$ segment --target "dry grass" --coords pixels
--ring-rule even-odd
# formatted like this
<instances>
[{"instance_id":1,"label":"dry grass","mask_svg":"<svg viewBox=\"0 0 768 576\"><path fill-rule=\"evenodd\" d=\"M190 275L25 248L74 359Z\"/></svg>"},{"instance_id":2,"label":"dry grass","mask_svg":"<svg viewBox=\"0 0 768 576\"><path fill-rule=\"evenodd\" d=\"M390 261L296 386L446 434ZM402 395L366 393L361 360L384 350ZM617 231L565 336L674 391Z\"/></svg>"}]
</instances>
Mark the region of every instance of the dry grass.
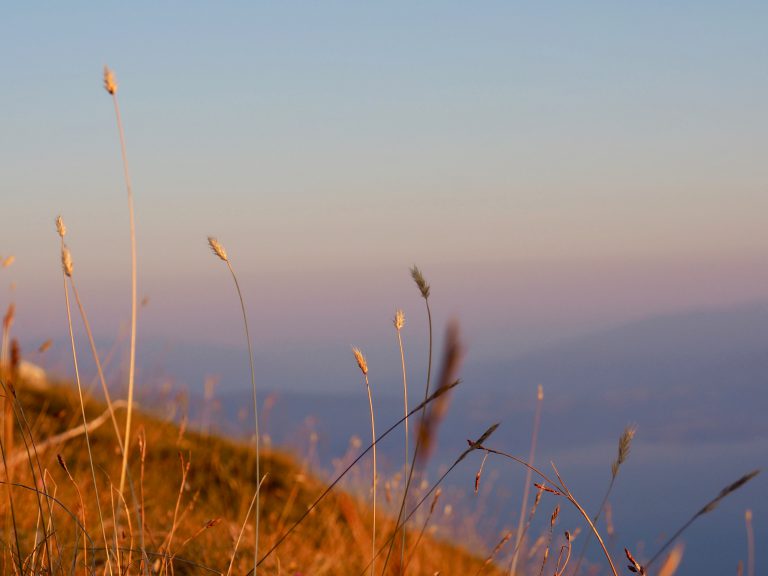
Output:
<instances>
[{"instance_id":1,"label":"dry grass","mask_svg":"<svg viewBox=\"0 0 768 576\"><path fill-rule=\"evenodd\" d=\"M146 556L136 547L138 525L118 531L115 564L128 574L173 574L226 573L231 561L233 573L244 574L253 567L250 553L233 554L235 542L242 531L243 548L254 546L254 531L242 525L256 488L253 449L249 444L191 432L182 433L177 425L138 411L134 413L142 454L132 455L128 477L141 484L134 486L146 537ZM96 493L89 477L90 464L82 433L58 443L45 445L43 438L56 438L78 427L80 404L78 396L69 386L56 386L43 392L18 383L16 407L31 424L26 436L40 444L35 459L57 487L55 495L43 495L53 507L42 506L43 522L52 519L56 534L47 533L52 556L39 555L35 573L69 573L69 567L77 561L77 573L102 574L106 566L106 550L90 535L101 532L94 511ZM292 535L261 564L266 573L358 574L370 563L371 507L343 492L330 492ZM308 473L288 455L265 450L263 456L265 506L262 538L269 543L276 542L281 518L293 523L328 488L325 483ZM477 572L483 561L462 550L424 535L422 545L415 549L416 537L408 537L412 574L461 574ZM90 429L99 497L107 509L110 491L118 492L113 481L120 473L121 460L109 425ZM16 510L37 510L37 493L33 492L35 467L17 465L12 494ZM36 515L18 515L16 528L23 574L31 574L31 558L35 547ZM106 422L105 405L85 396L83 406L87 420ZM14 573L10 566L18 553L6 545L2 573ZM377 529L384 534L392 533L393 519L377 517ZM106 531L114 530L114 522L105 518ZM9 510L6 502L0 509L3 516Z\"/></svg>"}]
</instances>

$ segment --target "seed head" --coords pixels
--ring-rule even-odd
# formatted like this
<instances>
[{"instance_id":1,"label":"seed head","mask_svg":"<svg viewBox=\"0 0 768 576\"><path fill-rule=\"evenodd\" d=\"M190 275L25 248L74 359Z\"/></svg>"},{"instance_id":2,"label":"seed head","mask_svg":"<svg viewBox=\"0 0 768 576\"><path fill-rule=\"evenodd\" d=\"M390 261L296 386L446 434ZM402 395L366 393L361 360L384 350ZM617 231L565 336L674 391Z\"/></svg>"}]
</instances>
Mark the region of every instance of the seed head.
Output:
<instances>
[{"instance_id":1,"label":"seed head","mask_svg":"<svg viewBox=\"0 0 768 576\"><path fill-rule=\"evenodd\" d=\"M104 81L104 86L107 92L113 96L116 92L118 87L113 71L106 66L104 66L104 75L103 73Z\"/></svg>"},{"instance_id":2,"label":"seed head","mask_svg":"<svg viewBox=\"0 0 768 576\"><path fill-rule=\"evenodd\" d=\"M67 229L65 225L61 216L59 215L56 219L55 223L57 232L62 239L63 239L67 232Z\"/></svg>"},{"instance_id":3,"label":"seed head","mask_svg":"<svg viewBox=\"0 0 768 576\"><path fill-rule=\"evenodd\" d=\"M394 325L396 330L400 331L404 325L405 320L405 316L403 310L399 309L396 312L394 319Z\"/></svg>"},{"instance_id":4,"label":"seed head","mask_svg":"<svg viewBox=\"0 0 768 576\"><path fill-rule=\"evenodd\" d=\"M227 254L224 248L215 237L209 236L208 239L208 243L215 255L225 262L229 262Z\"/></svg>"},{"instance_id":5,"label":"seed head","mask_svg":"<svg viewBox=\"0 0 768 576\"><path fill-rule=\"evenodd\" d=\"M553 511L551 515L550 522L550 528L553 528L556 521L558 517L560 512L560 507L558 503Z\"/></svg>"},{"instance_id":6,"label":"seed head","mask_svg":"<svg viewBox=\"0 0 768 576\"><path fill-rule=\"evenodd\" d=\"M612 474L614 478L617 475L620 467L626 460L629 454L631 446L631 443L636 433L637 429L635 425L630 425L625 428L619 441L617 459L612 464Z\"/></svg>"},{"instance_id":7,"label":"seed head","mask_svg":"<svg viewBox=\"0 0 768 576\"><path fill-rule=\"evenodd\" d=\"M10 267L15 261L15 256L11 255L2 260L1 267L4 268Z\"/></svg>"},{"instance_id":8,"label":"seed head","mask_svg":"<svg viewBox=\"0 0 768 576\"><path fill-rule=\"evenodd\" d=\"M430 294L430 287L424 278L422 273L418 267L414 265L411 269L411 275L416 284L420 291L423 298L428 299Z\"/></svg>"},{"instance_id":9,"label":"seed head","mask_svg":"<svg viewBox=\"0 0 768 576\"><path fill-rule=\"evenodd\" d=\"M353 347L352 350L354 356L363 375L367 375L368 371L367 361L361 351L357 347Z\"/></svg>"},{"instance_id":10,"label":"seed head","mask_svg":"<svg viewBox=\"0 0 768 576\"><path fill-rule=\"evenodd\" d=\"M61 257L62 261L62 267L64 272L66 276L71 277L73 270L73 264L71 254L69 249L65 245L62 249L62 253Z\"/></svg>"}]
</instances>

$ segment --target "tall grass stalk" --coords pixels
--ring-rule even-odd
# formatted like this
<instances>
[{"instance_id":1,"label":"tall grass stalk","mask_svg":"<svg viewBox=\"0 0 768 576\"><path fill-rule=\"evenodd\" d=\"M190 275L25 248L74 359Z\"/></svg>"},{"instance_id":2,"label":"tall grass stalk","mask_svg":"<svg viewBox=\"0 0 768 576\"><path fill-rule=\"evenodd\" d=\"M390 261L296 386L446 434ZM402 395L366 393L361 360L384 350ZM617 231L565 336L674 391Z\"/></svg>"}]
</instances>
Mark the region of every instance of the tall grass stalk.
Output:
<instances>
[{"instance_id":1,"label":"tall grass stalk","mask_svg":"<svg viewBox=\"0 0 768 576\"><path fill-rule=\"evenodd\" d=\"M6 478L5 482L11 518L11 527L17 552L17 558L19 574L23 574L22 556L19 538L19 534L12 491L12 484L10 477L6 456L5 443L0 441L0 456L2 457L3 467L6 473ZM10 391L3 380L2 384L6 396L10 395ZM50 563L50 550L47 549L49 558ZM42 507L39 512L42 516Z\"/></svg>"},{"instance_id":2,"label":"tall grass stalk","mask_svg":"<svg viewBox=\"0 0 768 576\"><path fill-rule=\"evenodd\" d=\"M296 529L318 506L321 502L339 483L373 448L402 424L406 420L421 410L428 404L441 398L461 382L457 380L447 385L439 388L424 401L412 409L407 415L400 419L378 436L375 443L370 444L334 478L323 491L304 511L285 532L283 532L259 560L258 564L261 565ZM395 531L385 545L394 539ZM254 572L250 570L246 576L250 576Z\"/></svg>"},{"instance_id":3,"label":"tall grass stalk","mask_svg":"<svg viewBox=\"0 0 768 576\"><path fill-rule=\"evenodd\" d=\"M108 541L102 513L90 439L88 431L88 423L85 411L84 400L78 366L77 354L73 330L71 310L67 278L71 279L73 268L71 253L64 243L64 239L61 235L62 266L66 309L75 377L79 398L87 450L93 484L99 522L105 544L107 566L109 573L113 573Z\"/></svg>"},{"instance_id":4,"label":"tall grass stalk","mask_svg":"<svg viewBox=\"0 0 768 576\"><path fill-rule=\"evenodd\" d=\"M616 460L611 464L611 479L601 502L593 518L593 522L596 523L605 508L614 485L619 471L622 465L626 460L630 452L632 441L636 433L636 426L630 424L624 430L619 440ZM588 548L591 538L591 534L587 534L578 559L571 576L577 576L581 564Z\"/></svg>"},{"instance_id":5,"label":"tall grass stalk","mask_svg":"<svg viewBox=\"0 0 768 576\"><path fill-rule=\"evenodd\" d=\"M482 449L482 443L490 437L500 425L496 423L491 426L475 441L468 440L469 447L463 451L436 481L431 486L405 517L404 520L407 521L417 512L430 496L437 490L439 490L442 483L453 470L473 451ZM381 554L385 548L391 549L391 544L396 539L397 533L396 528L376 554L375 557ZM445 387L439 387L435 394L438 394L442 390L448 391L460 383L456 381ZM368 566L366 566L361 576L368 570ZM383 570L381 574L387 574Z\"/></svg>"},{"instance_id":6,"label":"tall grass stalk","mask_svg":"<svg viewBox=\"0 0 768 576\"><path fill-rule=\"evenodd\" d=\"M38 507L41 519L44 519L43 500L46 505L48 513L48 529L43 523L43 545L49 561L49 567L52 574L53 558L50 547L50 539L54 542L58 558L62 557L61 549L53 518L53 508L51 504L51 498L47 497L47 485L45 480L48 470L42 467L36 443L35 443L30 424L26 417L23 407L16 397L13 388L7 387L6 389L14 398L13 406L15 410L14 416L20 430L30 471L34 485L41 484L43 491L36 491ZM39 533L36 528L35 537L35 543L33 554L34 559L39 545L37 538ZM47 498L42 498L40 494L44 494ZM63 567L59 569L63 574ZM14 486L21 485L10 483Z\"/></svg>"},{"instance_id":7,"label":"tall grass stalk","mask_svg":"<svg viewBox=\"0 0 768 576\"><path fill-rule=\"evenodd\" d=\"M81 520L84 527L86 524L86 509L80 488L70 472L63 457L59 454L57 454L57 460L76 491L80 505ZM85 568L85 573L87 574L88 567L87 560L87 540L84 533L83 542L83 560ZM76 529L76 534L80 534L79 533ZM74 548L77 549L77 544Z\"/></svg>"},{"instance_id":8,"label":"tall grass stalk","mask_svg":"<svg viewBox=\"0 0 768 576\"><path fill-rule=\"evenodd\" d=\"M428 332L428 359L424 401L429 397L431 380L433 345L433 335L431 310L429 302L429 297L432 289L425 279L420 269L415 264L410 270L411 277L417 286L421 296L424 300L427 314ZM413 479L414 470L419 454L420 443L421 438L417 436L410 468L408 472L404 487L403 495L395 524L394 535L396 535L400 527L407 502L408 495ZM396 538L392 538L390 547L385 558L383 573L386 569ZM420 418L423 423L426 415L426 401L422 406Z\"/></svg>"},{"instance_id":9,"label":"tall grass stalk","mask_svg":"<svg viewBox=\"0 0 768 576\"><path fill-rule=\"evenodd\" d=\"M524 525L526 516L529 493L532 477L532 471L529 467L526 473L520 514L516 534L516 542L510 568L510 576L514 576L516 572L518 560L524 534ZM537 391L537 398L530 449L528 461L533 465L536 451L538 433L540 426L543 401L543 387L539 385Z\"/></svg>"},{"instance_id":10,"label":"tall grass stalk","mask_svg":"<svg viewBox=\"0 0 768 576\"><path fill-rule=\"evenodd\" d=\"M485 451L508 459L518 463L524 466L540 477L547 485L543 490L566 498L579 512L585 520L600 544L604 554L612 572L613 576L619 576L612 558L606 547L602 538L590 517L583 508L570 491L560 476L553 463L552 465L559 482L555 482L534 466L521 458L516 457L508 453L498 450L482 446L482 442L478 442L477 448ZM542 485L537 485L537 487L542 487Z\"/></svg>"},{"instance_id":11,"label":"tall grass stalk","mask_svg":"<svg viewBox=\"0 0 768 576\"><path fill-rule=\"evenodd\" d=\"M372 456L372 535L372 557L370 569L371 576L374 576L375 572L376 540L376 514L377 476L376 443L375 422L371 389L368 376L368 366L365 357L358 348L352 347L353 354L364 377L369 403L371 426L372 443L373 447Z\"/></svg>"},{"instance_id":12,"label":"tall grass stalk","mask_svg":"<svg viewBox=\"0 0 768 576\"><path fill-rule=\"evenodd\" d=\"M262 485L266 476L260 480L245 516L241 529L235 542L233 551L226 575L226 576L230 576L241 540L248 522L251 513Z\"/></svg>"},{"instance_id":13,"label":"tall grass stalk","mask_svg":"<svg viewBox=\"0 0 768 576\"><path fill-rule=\"evenodd\" d=\"M760 473L759 468L744 475L740 478L722 489L716 497L710 501L696 513L687 521L668 539L645 565L646 569L651 566L676 539L696 520L700 517L713 511L719 504L726 497L737 490L750 481Z\"/></svg>"},{"instance_id":14,"label":"tall grass stalk","mask_svg":"<svg viewBox=\"0 0 768 576\"><path fill-rule=\"evenodd\" d=\"M119 137L125 184L128 198L130 234L131 262L131 323L128 384L128 401L125 430L123 437L124 445L119 487L120 494L124 493L127 472L133 410L135 371L136 349L137 297L137 263L134 206L132 186L128 162L124 131L117 95L117 83L113 72L105 65L104 70L104 88L111 95L114 107Z\"/></svg>"},{"instance_id":15,"label":"tall grass stalk","mask_svg":"<svg viewBox=\"0 0 768 576\"><path fill-rule=\"evenodd\" d=\"M420 545L429 523L432 518L440 497L442 493L442 489L438 488L434 493L434 496L427 514L413 546L410 552L407 562L409 563L415 556ZM401 566L401 572L404 574L407 568L407 564ZM405 521L403 524L403 534L405 534Z\"/></svg>"},{"instance_id":16,"label":"tall grass stalk","mask_svg":"<svg viewBox=\"0 0 768 576\"><path fill-rule=\"evenodd\" d=\"M751 509L747 509L745 512L745 522L747 538L747 547L748 551L747 560L747 576L755 576L755 548L754 533L752 519L753 514Z\"/></svg>"},{"instance_id":17,"label":"tall grass stalk","mask_svg":"<svg viewBox=\"0 0 768 576\"><path fill-rule=\"evenodd\" d=\"M395 313L394 324L397 334L401 363L403 386L404 412L406 416L404 427L404 465L403 478L408 477L410 451L409 446L409 423L407 418L408 410L408 396L406 367L404 355L404 350L401 332L405 322L405 316L403 310L399 309ZM406 568L405 561L406 539L406 523L403 523L402 530L401 552L400 565L404 575Z\"/></svg>"},{"instance_id":18,"label":"tall grass stalk","mask_svg":"<svg viewBox=\"0 0 768 576\"><path fill-rule=\"evenodd\" d=\"M238 280L225 249L217 239L209 236L208 241L210 247L215 255L225 262L232 277L240 302L248 350L254 418L255 433L256 477L258 483L261 477L260 468L260 444L257 393L255 377L255 371L252 347L244 301ZM258 552L259 548L260 506L260 488L256 493L256 500L254 516L255 531L254 562L253 575L257 573L259 562Z\"/></svg>"},{"instance_id":19,"label":"tall grass stalk","mask_svg":"<svg viewBox=\"0 0 768 576\"><path fill-rule=\"evenodd\" d=\"M119 428L115 415L115 409L106 382L100 357L96 348L94 339L88 317L79 295L74 278L74 273L70 278L70 283L75 300L87 335L90 348L96 367L98 376L104 395L108 410L113 426L121 456L124 448ZM63 244L67 229L61 216L57 216L55 222L57 231Z\"/></svg>"}]
</instances>

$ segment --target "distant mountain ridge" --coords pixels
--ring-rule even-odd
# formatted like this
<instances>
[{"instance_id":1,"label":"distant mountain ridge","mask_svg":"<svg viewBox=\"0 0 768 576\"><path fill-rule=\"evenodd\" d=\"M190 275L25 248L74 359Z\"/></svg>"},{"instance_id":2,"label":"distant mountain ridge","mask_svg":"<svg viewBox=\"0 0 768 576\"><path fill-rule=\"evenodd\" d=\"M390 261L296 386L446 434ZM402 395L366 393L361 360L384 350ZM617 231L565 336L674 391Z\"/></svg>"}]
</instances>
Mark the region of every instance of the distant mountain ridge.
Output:
<instances>
[{"instance_id":1,"label":"distant mountain ridge","mask_svg":"<svg viewBox=\"0 0 768 576\"><path fill-rule=\"evenodd\" d=\"M768 439L768 426L758 411L768 403L768 305L754 305L740 308L699 311L655 317L573 339L508 362L469 366L467 373L478 380L474 399L481 393L486 414L492 414L504 399L513 404L523 398L530 397L536 384L544 385L548 409L576 420L579 414L593 415L596 410L602 410L601 419L620 424L628 419L645 421L658 437L686 441L718 438L722 441L741 441L759 436Z\"/></svg>"}]
</instances>

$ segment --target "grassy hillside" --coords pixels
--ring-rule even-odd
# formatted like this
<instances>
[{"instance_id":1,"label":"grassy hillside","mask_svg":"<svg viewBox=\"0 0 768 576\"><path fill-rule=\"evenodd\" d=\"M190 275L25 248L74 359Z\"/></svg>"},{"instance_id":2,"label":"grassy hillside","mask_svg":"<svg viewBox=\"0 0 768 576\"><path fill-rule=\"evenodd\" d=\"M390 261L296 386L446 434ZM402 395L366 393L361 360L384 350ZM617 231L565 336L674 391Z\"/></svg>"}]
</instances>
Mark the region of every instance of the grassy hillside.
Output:
<instances>
[{"instance_id":1,"label":"grassy hillside","mask_svg":"<svg viewBox=\"0 0 768 576\"><path fill-rule=\"evenodd\" d=\"M131 445L129 516L122 514L117 491L121 460L114 427L103 404L88 398L85 404L87 420L101 425L89 431L105 533L101 532L78 396L72 386L60 385L39 389L17 382L12 414L6 411L6 424L13 425L13 440L5 439L5 458L13 488L4 487L0 510L3 520L2 574L49 572L48 553L53 560L53 573L105 573L104 534L112 547L116 536L121 574L160 573L187 574L226 573L256 487L254 450L242 443L189 431L140 410L133 415L139 439ZM339 489L334 489L262 565L265 574L363 574L371 556L371 511L368 505ZM262 488L261 551L266 552L327 486L284 452L262 451L262 474L267 475ZM476 555L457 546L434 540L427 531L416 548L420 523L408 535L408 574L476 574L484 564ZM253 528L247 523L231 571L243 575L253 566ZM382 544L395 522L379 514L377 531ZM41 477L52 500L50 505L29 488L42 488ZM119 403L116 410L119 427L123 425L125 411ZM391 574L399 573L398 561L390 562ZM49 538L42 538L42 524L48 524ZM499 573L493 566L485 566L484 574ZM70 439L59 438L70 430ZM22 569L17 557L20 550Z\"/></svg>"}]
</instances>

